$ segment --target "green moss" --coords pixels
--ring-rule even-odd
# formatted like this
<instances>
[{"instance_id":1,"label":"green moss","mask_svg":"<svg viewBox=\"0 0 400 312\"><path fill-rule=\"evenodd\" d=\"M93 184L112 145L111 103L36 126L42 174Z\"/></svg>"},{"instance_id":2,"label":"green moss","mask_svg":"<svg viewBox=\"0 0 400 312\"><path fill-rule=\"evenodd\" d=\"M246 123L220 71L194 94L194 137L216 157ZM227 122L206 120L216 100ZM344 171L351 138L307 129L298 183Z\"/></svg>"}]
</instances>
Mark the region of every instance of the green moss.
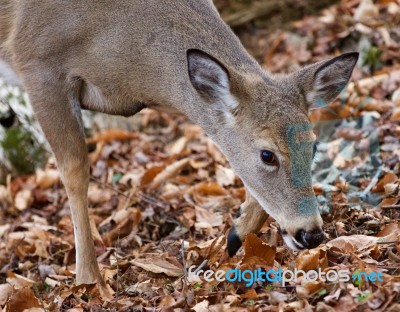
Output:
<instances>
[{"instance_id":1,"label":"green moss","mask_svg":"<svg viewBox=\"0 0 400 312\"><path fill-rule=\"evenodd\" d=\"M0 146L4 149L5 158L7 159L18 174L26 174L31 173L38 167L44 165L47 159L47 151L36 139L29 131L22 127L12 127L6 130L4 139L0 142Z\"/></svg>"}]
</instances>

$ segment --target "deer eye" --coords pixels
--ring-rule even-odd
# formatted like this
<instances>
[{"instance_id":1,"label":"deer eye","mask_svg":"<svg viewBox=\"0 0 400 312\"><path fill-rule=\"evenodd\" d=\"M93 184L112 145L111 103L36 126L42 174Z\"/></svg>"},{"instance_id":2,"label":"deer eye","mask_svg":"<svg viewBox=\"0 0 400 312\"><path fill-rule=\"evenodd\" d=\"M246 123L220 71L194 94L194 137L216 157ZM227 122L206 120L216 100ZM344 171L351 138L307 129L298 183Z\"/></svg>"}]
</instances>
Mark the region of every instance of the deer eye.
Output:
<instances>
[{"instance_id":1,"label":"deer eye","mask_svg":"<svg viewBox=\"0 0 400 312\"><path fill-rule=\"evenodd\" d=\"M276 157L274 153L268 150L262 150L261 153L261 158L264 163L271 166L273 165L277 165L278 162Z\"/></svg>"}]
</instances>

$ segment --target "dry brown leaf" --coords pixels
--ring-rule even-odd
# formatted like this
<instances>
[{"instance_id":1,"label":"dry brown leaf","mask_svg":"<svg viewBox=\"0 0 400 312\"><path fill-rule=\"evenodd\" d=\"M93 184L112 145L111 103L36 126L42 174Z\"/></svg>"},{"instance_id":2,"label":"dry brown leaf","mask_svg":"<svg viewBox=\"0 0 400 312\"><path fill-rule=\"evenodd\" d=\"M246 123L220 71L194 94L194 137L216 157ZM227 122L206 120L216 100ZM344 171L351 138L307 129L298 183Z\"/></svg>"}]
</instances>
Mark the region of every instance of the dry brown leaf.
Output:
<instances>
[{"instance_id":1,"label":"dry brown leaf","mask_svg":"<svg viewBox=\"0 0 400 312\"><path fill-rule=\"evenodd\" d=\"M346 234L345 226L346 225L342 222L339 221L335 223L335 230L337 231L338 235L342 235Z\"/></svg>"},{"instance_id":2,"label":"dry brown leaf","mask_svg":"<svg viewBox=\"0 0 400 312\"><path fill-rule=\"evenodd\" d=\"M246 235L245 240L243 244L244 250L244 255L242 261L243 264L245 264L252 261L252 258L256 257L263 260L263 264L269 266L273 266L275 258L276 250L276 246L270 246L263 241L254 234L250 233Z\"/></svg>"},{"instance_id":3,"label":"dry brown leaf","mask_svg":"<svg viewBox=\"0 0 400 312\"><path fill-rule=\"evenodd\" d=\"M182 137L175 141L170 145L166 147L166 150L168 154L172 156L178 154L182 153L182 152L185 148L188 142L188 138L185 136Z\"/></svg>"},{"instance_id":4,"label":"dry brown leaf","mask_svg":"<svg viewBox=\"0 0 400 312\"><path fill-rule=\"evenodd\" d=\"M201 182L189 189L188 192L189 193L193 194L194 197L199 196L219 196L226 195L227 191L221 187L221 186L216 183L212 182Z\"/></svg>"},{"instance_id":5,"label":"dry brown leaf","mask_svg":"<svg viewBox=\"0 0 400 312\"><path fill-rule=\"evenodd\" d=\"M378 9L371 0L360 0L360 4L354 13L354 18L356 21L363 22L367 23L368 22L372 20L370 19L377 17L379 13Z\"/></svg>"},{"instance_id":6,"label":"dry brown leaf","mask_svg":"<svg viewBox=\"0 0 400 312\"><path fill-rule=\"evenodd\" d=\"M296 258L296 268L302 270L306 271L306 272L310 270L314 270L320 267L320 253L321 249L320 248L316 248L314 249L301 251L299 255Z\"/></svg>"},{"instance_id":7,"label":"dry brown leaf","mask_svg":"<svg viewBox=\"0 0 400 312\"><path fill-rule=\"evenodd\" d=\"M8 301L6 311L9 312L22 312L26 309L36 308L40 308L41 306L40 302L35 296L31 288L29 287L25 287L18 290L14 293L12 295Z\"/></svg>"},{"instance_id":8,"label":"dry brown leaf","mask_svg":"<svg viewBox=\"0 0 400 312\"><path fill-rule=\"evenodd\" d=\"M245 293L240 296L244 299L256 299L258 295L257 294L255 290L253 289L248 290L246 293Z\"/></svg>"},{"instance_id":9,"label":"dry brown leaf","mask_svg":"<svg viewBox=\"0 0 400 312\"><path fill-rule=\"evenodd\" d=\"M206 312L210 311L209 308L209 302L208 300L204 300L198 303L193 307L190 309L193 310L196 312Z\"/></svg>"},{"instance_id":10,"label":"dry brown leaf","mask_svg":"<svg viewBox=\"0 0 400 312\"><path fill-rule=\"evenodd\" d=\"M391 117L390 120L396 122L400 121L400 107L395 107L394 109Z\"/></svg>"},{"instance_id":11,"label":"dry brown leaf","mask_svg":"<svg viewBox=\"0 0 400 312\"><path fill-rule=\"evenodd\" d=\"M163 298L162 299L159 305L159 308L164 309L165 309L174 305L175 303L175 299L171 296L168 295Z\"/></svg>"},{"instance_id":12,"label":"dry brown leaf","mask_svg":"<svg viewBox=\"0 0 400 312\"><path fill-rule=\"evenodd\" d=\"M357 307L357 305L355 301L351 295L346 295L342 297L341 297L337 303L334 307L334 310L338 312L345 312L343 311L350 312L355 311Z\"/></svg>"},{"instance_id":13,"label":"dry brown leaf","mask_svg":"<svg viewBox=\"0 0 400 312\"><path fill-rule=\"evenodd\" d=\"M165 182L172 177L176 175L190 162L190 158L184 158L169 165L162 171L157 174L154 178L150 186L151 189L155 189L158 188L161 184Z\"/></svg>"},{"instance_id":14,"label":"dry brown leaf","mask_svg":"<svg viewBox=\"0 0 400 312\"><path fill-rule=\"evenodd\" d=\"M48 277L45 278L45 283L50 286L53 287L53 288L61 285L60 281L58 281Z\"/></svg>"},{"instance_id":15,"label":"dry brown leaf","mask_svg":"<svg viewBox=\"0 0 400 312\"><path fill-rule=\"evenodd\" d=\"M383 102L374 100L370 100L367 104L362 106L362 110L366 111L370 111L382 113L388 112L392 110L393 108L393 104L390 102Z\"/></svg>"},{"instance_id":16,"label":"dry brown leaf","mask_svg":"<svg viewBox=\"0 0 400 312\"><path fill-rule=\"evenodd\" d=\"M219 149L211 140L208 140L207 143L207 151L211 156L214 160L216 162L221 164L225 164L226 163L226 159L222 152Z\"/></svg>"},{"instance_id":17,"label":"dry brown leaf","mask_svg":"<svg viewBox=\"0 0 400 312\"><path fill-rule=\"evenodd\" d=\"M145 172L141 178L141 185L144 186L145 186L152 182L155 177L161 172L164 170L164 166L156 166L152 167Z\"/></svg>"},{"instance_id":18,"label":"dry brown leaf","mask_svg":"<svg viewBox=\"0 0 400 312\"><path fill-rule=\"evenodd\" d=\"M112 299L112 297L115 293L115 292L108 283L113 283L114 279L114 276L117 275L118 271L119 270L115 269L104 268L101 270L101 274L103 278L103 279L106 283L105 282L105 287L100 287L100 292L101 296L105 299Z\"/></svg>"},{"instance_id":19,"label":"dry brown leaf","mask_svg":"<svg viewBox=\"0 0 400 312\"><path fill-rule=\"evenodd\" d=\"M131 261L132 264L141 268L147 271L149 271L155 273L163 273L167 275L167 276L176 277L183 275L183 271L182 267L179 267L162 258L158 257L151 257L147 258L135 259Z\"/></svg>"},{"instance_id":20,"label":"dry brown leaf","mask_svg":"<svg viewBox=\"0 0 400 312\"><path fill-rule=\"evenodd\" d=\"M222 186L227 186L232 185L236 182L235 181L236 176L234 172L231 168L227 168L220 165L217 165L216 172L216 179L218 184Z\"/></svg>"},{"instance_id":21,"label":"dry brown leaf","mask_svg":"<svg viewBox=\"0 0 400 312\"><path fill-rule=\"evenodd\" d=\"M129 185L135 187L140 185L141 179L144 173L144 169L142 168L136 168L123 175L119 182L120 184Z\"/></svg>"},{"instance_id":22,"label":"dry brown leaf","mask_svg":"<svg viewBox=\"0 0 400 312\"><path fill-rule=\"evenodd\" d=\"M196 225L195 223L196 229L197 229L222 226L223 221L223 216L220 214L213 212L211 212L206 209L202 208L198 206L195 206L196 220Z\"/></svg>"},{"instance_id":23,"label":"dry brown leaf","mask_svg":"<svg viewBox=\"0 0 400 312\"><path fill-rule=\"evenodd\" d=\"M6 281L16 289L18 290L21 289L28 287L31 287L35 282L35 281L15 273L11 272L7 272L7 276Z\"/></svg>"},{"instance_id":24,"label":"dry brown leaf","mask_svg":"<svg viewBox=\"0 0 400 312\"><path fill-rule=\"evenodd\" d=\"M233 199L229 195L228 197L228 192L218 184L214 182L202 182L190 188L185 192L191 194L196 204L204 208L210 209L214 209L218 207L225 206L229 203L225 202Z\"/></svg>"},{"instance_id":25,"label":"dry brown leaf","mask_svg":"<svg viewBox=\"0 0 400 312\"><path fill-rule=\"evenodd\" d=\"M9 193L7 187L3 185L0 185L0 202L7 201L8 201L9 197Z\"/></svg>"},{"instance_id":26,"label":"dry brown leaf","mask_svg":"<svg viewBox=\"0 0 400 312\"><path fill-rule=\"evenodd\" d=\"M378 205L382 207L383 206L388 206L398 204L396 203L400 200L398 198L394 198L388 197L390 198L386 198L382 200L382 202Z\"/></svg>"},{"instance_id":27,"label":"dry brown leaf","mask_svg":"<svg viewBox=\"0 0 400 312\"><path fill-rule=\"evenodd\" d=\"M339 138L343 138L347 140L352 140L357 141L359 140L363 137L364 133L365 132L359 129L347 128L339 128L341 129L337 129L334 134L334 137Z\"/></svg>"},{"instance_id":28,"label":"dry brown leaf","mask_svg":"<svg viewBox=\"0 0 400 312\"><path fill-rule=\"evenodd\" d=\"M0 237L1 239L4 235L10 228L11 227L10 224L3 224L5 225L0 225Z\"/></svg>"},{"instance_id":29,"label":"dry brown leaf","mask_svg":"<svg viewBox=\"0 0 400 312\"><path fill-rule=\"evenodd\" d=\"M36 240L35 241L35 250L34 255L36 255L42 258L46 259L50 258L50 256L47 250L49 239L43 239L45 240L38 239Z\"/></svg>"},{"instance_id":30,"label":"dry brown leaf","mask_svg":"<svg viewBox=\"0 0 400 312\"><path fill-rule=\"evenodd\" d=\"M141 213L139 209L132 208L129 208L125 209L121 209L115 212L109 217L103 220L99 225L99 227L112 226L112 224L118 224L122 222L133 215L134 215L135 219L138 223L139 222L141 217Z\"/></svg>"},{"instance_id":31,"label":"dry brown leaf","mask_svg":"<svg viewBox=\"0 0 400 312\"><path fill-rule=\"evenodd\" d=\"M391 172L387 173L379 180L379 181L376 186L375 185L372 189L373 192L384 192L385 188L384 188L386 184L396 182L398 179L397 175Z\"/></svg>"},{"instance_id":32,"label":"dry brown leaf","mask_svg":"<svg viewBox=\"0 0 400 312\"><path fill-rule=\"evenodd\" d=\"M38 268L40 276L41 279L45 279L47 276L52 275L56 275L56 272L55 272L53 267L52 266L47 264L41 263Z\"/></svg>"},{"instance_id":33,"label":"dry brown leaf","mask_svg":"<svg viewBox=\"0 0 400 312\"><path fill-rule=\"evenodd\" d=\"M119 129L109 129L101 132L86 140L87 143L89 144L101 142L122 141L130 140L139 138L139 135L136 133L126 131Z\"/></svg>"},{"instance_id":34,"label":"dry brown leaf","mask_svg":"<svg viewBox=\"0 0 400 312\"><path fill-rule=\"evenodd\" d=\"M381 230L381 231L376 234L376 237L385 237L391 234L396 233L400 233L400 222L396 222L385 225Z\"/></svg>"},{"instance_id":35,"label":"dry brown leaf","mask_svg":"<svg viewBox=\"0 0 400 312\"><path fill-rule=\"evenodd\" d=\"M139 209L135 209L127 209L124 214L126 218L118 220L115 227L111 230L106 232L103 236L103 241L106 246L111 246L113 241L124 237L134 232L141 219L141 212ZM120 210L119 212L124 211ZM117 214L120 215L122 214Z\"/></svg>"},{"instance_id":36,"label":"dry brown leaf","mask_svg":"<svg viewBox=\"0 0 400 312\"><path fill-rule=\"evenodd\" d=\"M296 292L299 296L301 298L306 298L320 290L324 285L324 283L320 281L311 281L301 285L297 285L296 288Z\"/></svg>"},{"instance_id":37,"label":"dry brown leaf","mask_svg":"<svg viewBox=\"0 0 400 312\"><path fill-rule=\"evenodd\" d=\"M341 249L343 251L348 252L362 250L369 248L373 246L378 242L379 238L370 236L362 235L353 235L351 236L342 236L337 238L330 241L326 244L329 248L334 247Z\"/></svg>"},{"instance_id":38,"label":"dry brown leaf","mask_svg":"<svg viewBox=\"0 0 400 312\"><path fill-rule=\"evenodd\" d=\"M59 171L56 169L52 169L48 168L44 170L38 169L36 172L36 182L38 186L42 189L46 189L51 187L57 183L59 182L60 178Z\"/></svg>"},{"instance_id":39,"label":"dry brown leaf","mask_svg":"<svg viewBox=\"0 0 400 312\"><path fill-rule=\"evenodd\" d=\"M21 211L27 209L32 204L33 200L32 191L30 190L25 189L20 191L16 194L14 201L14 204L17 209Z\"/></svg>"},{"instance_id":40,"label":"dry brown leaf","mask_svg":"<svg viewBox=\"0 0 400 312\"><path fill-rule=\"evenodd\" d=\"M8 300L13 291L13 287L9 284L1 284L0 287L0 306L3 306Z\"/></svg>"},{"instance_id":41,"label":"dry brown leaf","mask_svg":"<svg viewBox=\"0 0 400 312\"><path fill-rule=\"evenodd\" d=\"M91 205L100 204L110 201L111 197L111 191L107 189L107 190L99 188L100 187L96 184L91 184L89 185L88 196L88 200Z\"/></svg>"}]
</instances>

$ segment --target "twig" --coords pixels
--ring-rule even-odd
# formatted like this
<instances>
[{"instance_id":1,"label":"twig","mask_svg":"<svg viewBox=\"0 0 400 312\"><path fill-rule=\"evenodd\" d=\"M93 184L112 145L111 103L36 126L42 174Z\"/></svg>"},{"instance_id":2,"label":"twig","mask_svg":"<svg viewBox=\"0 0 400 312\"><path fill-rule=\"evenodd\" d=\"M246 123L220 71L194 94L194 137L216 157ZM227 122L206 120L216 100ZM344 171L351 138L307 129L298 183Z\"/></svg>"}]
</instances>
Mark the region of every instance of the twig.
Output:
<instances>
[{"instance_id":1,"label":"twig","mask_svg":"<svg viewBox=\"0 0 400 312\"><path fill-rule=\"evenodd\" d=\"M388 244L399 243L399 241L386 241L382 242L376 242L376 244Z\"/></svg>"},{"instance_id":2,"label":"twig","mask_svg":"<svg viewBox=\"0 0 400 312\"><path fill-rule=\"evenodd\" d=\"M33 288L32 286L35 295L39 300L43 310L46 312L48 311L46 307L45 306L39 291L37 285L33 285Z\"/></svg>"},{"instance_id":3,"label":"twig","mask_svg":"<svg viewBox=\"0 0 400 312\"><path fill-rule=\"evenodd\" d=\"M147 195L140 191L139 190L136 194L140 199L149 204L152 204L161 208L165 209L167 205L167 204L156 199L151 197L152 196ZM108 184L101 181L93 177L90 177L90 180L103 186L130 200L132 198L131 197L116 189Z\"/></svg>"},{"instance_id":4,"label":"twig","mask_svg":"<svg viewBox=\"0 0 400 312\"><path fill-rule=\"evenodd\" d=\"M249 22L255 19L262 18L266 20L272 16L277 15L282 15L284 19L291 20L302 17L303 15L313 13L337 2L337 0L313 1L278 0L276 1L255 1L247 8L243 8L237 12L229 14L223 14L222 16L226 23L232 27L240 26ZM286 10L290 14L283 14ZM290 18L286 17L290 15Z\"/></svg>"},{"instance_id":5,"label":"twig","mask_svg":"<svg viewBox=\"0 0 400 312\"><path fill-rule=\"evenodd\" d=\"M377 183L381 174L382 170L383 169L379 168L376 173L375 175L367 187L363 192L361 192L360 196L361 198L366 196L370 191Z\"/></svg>"},{"instance_id":6,"label":"twig","mask_svg":"<svg viewBox=\"0 0 400 312\"><path fill-rule=\"evenodd\" d=\"M400 208L400 205L385 205L387 206L383 206L380 208L385 209L396 209Z\"/></svg>"},{"instance_id":7,"label":"twig","mask_svg":"<svg viewBox=\"0 0 400 312\"><path fill-rule=\"evenodd\" d=\"M393 248L392 248L388 250L388 258L395 262L399 263L400 261L400 256L396 254L393 252Z\"/></svg>"},{"instance_id":8,"label":"twig","mask_svg":"<svg viewBox=\"0 0 400 312\"><path fill-rule=\"evenodd\" d=\"M183 265L184 276L183 283L182 296L185 300L186 302L186 296L187 284L188 278L187 274L186 263L184 251L184 240L182 240L181 253Z\"/></svg>"},{"instance_id":9,"label":"twig","mask_svg":"<svg viewBox=\"0 0 400 312\"><path fill-rule=\"evenodd\" d=\"M117 248L119 248L120 244L120 227L118 230L117 245L117 247L114 252L116 260L116 266L117 270L116 281L115 303L115 311L118 311L118 306L117 304L118 300L117 300L119 289L119 266L118 259Z\"/></svg>"}]
</instances>

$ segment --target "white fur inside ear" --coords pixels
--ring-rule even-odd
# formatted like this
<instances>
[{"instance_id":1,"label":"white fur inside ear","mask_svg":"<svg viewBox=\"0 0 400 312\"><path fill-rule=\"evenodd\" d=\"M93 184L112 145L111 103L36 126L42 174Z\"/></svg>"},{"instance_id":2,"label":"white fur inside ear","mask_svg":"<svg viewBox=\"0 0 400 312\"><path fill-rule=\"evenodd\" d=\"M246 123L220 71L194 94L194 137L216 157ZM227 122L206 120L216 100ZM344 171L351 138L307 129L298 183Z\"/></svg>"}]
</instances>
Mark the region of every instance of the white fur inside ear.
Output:
<instances>
[{"instance_id":1,"label":"white fur inside ear","mask_svg":"<svg viewBox=\"0 0 400 312\"><path fill-rule=\"evenodd\" d=\"M230 84L228 72L219 62L205 53L195 50L193 51L189 51L188 56L188 62L189 76L193 86L203 98L207 99L215 109L222 112L227 122L228 123L232 123L234 119L233 112L238 106L238 102L232 94L230 90Z\"/></svg>"},{"instance_id":2,"label":"white fur inside ear","mask_svg":"<svg viewBox=\"0 0 400 312\"><path fill-rule=\"evenodd\" d=\"M316 108L327 106L332 101L336 98L345 87L351 75L358 58L358 53L347 53L327 61L323 63L316 69L311 87L306 89L307 92L306 97L309 107ZM313 74L312 70L309 74Z\"/></svg>"},{"instance_id":3,"label":"white fur inside ear","mask_svg":"<svg viewBox=\"0 0 400 312\"><path fill-rule=\"evenodd\" d=\"M222 97L220 103L216 103L216 105L219 105L219 109L223 112L227 125L232 125L235 123L235 119L233 113L233 111L237 108L239 104L235 97L231 94L229 93Z\"/></svg>"}]
</instances>

